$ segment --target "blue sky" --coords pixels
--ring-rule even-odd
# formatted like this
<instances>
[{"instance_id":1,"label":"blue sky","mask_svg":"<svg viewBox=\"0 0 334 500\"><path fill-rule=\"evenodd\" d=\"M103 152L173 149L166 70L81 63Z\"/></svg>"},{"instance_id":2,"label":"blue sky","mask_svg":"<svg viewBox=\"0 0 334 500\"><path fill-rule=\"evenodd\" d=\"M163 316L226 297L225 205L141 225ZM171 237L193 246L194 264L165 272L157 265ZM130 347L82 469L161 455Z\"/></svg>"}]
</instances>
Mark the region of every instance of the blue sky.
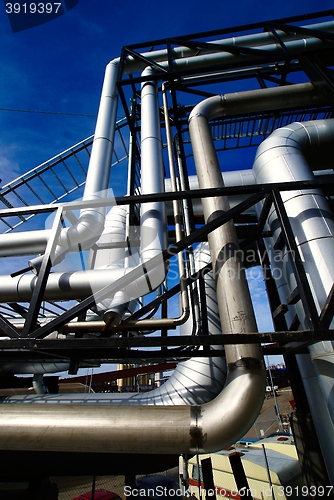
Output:
<instances>
[{"instance_id":1,"label":"blue sky","mask_svg":"<svg viewBox=\"0 0 334 500\"><path fill-rule=\"evenodd\" d=\"M159 2L150 0L119 2L111 0L80 0L77 6L69 12L55 20L40 26L13 34L3 5L0 5L1 74L0 81L0 177L3 185L23 173L94 133L95 119L99 103L105 67L110 60L120 55L121 46L157 39L230 27L256 22L303 14L333 8L333 1L327 0L317 3L312 0L295 0L291 2L270 2L261 0L257 2L241 0L237 3L213 0L207 3L197 0ZM262 300L263 293L261 280L252 280L259 308L263 307L260 329L265 330L270 327ZM4 110L7 109L39 111L44 113L29 113ZM122 194L126 188L115 186L115 194ZM94 116L72 116L66 113L89 115ZM252 168L250 163L242 168Z\"/></svg>"},{"instance_id":2,"label":"blue sky","mask_svg":"<svg viewBox=\"0 0 334 500\"><path fill-rule=\"evenodd\" d=\"M319 5L310 0L296 0L292 2L252 2L241 0L235 8L231 2L213 1L206 4L198 0L189 0L181 2L174 0L164 3L148 0L141 2L116 2L112 0L80 0L76 7L58 19L37 27L13 34L4 7L0 5L1 72L0 83L0 108L95 115L98 108L105 67L110 60L120 55L121 47L129 44L185 34L236 26L254 22L313 12ZM0 110L0 171L3 185L20 173L25 172L90 135L94 133L95 117L26 113ZM333 8L333 1L323 0L318 10Z\"/></svg>"},{"instance_id":3,"label":"blue sky","mask_svg":"<svg viewBox=\"0 0 334 500\"><path fill-rule=\"evenodd\" d=\"M310 0L295 0L291 2L239 1L237 5L227 1L212 1L207 3L197 0L160 2L148 0L141 2L118 2L111 0L81 0L71 11L55 20L40 26L13 34L4 7L0 5L1 72L0 83L0 108L6 108L64 113L97 114L105 66L110 60L120 55L121 47L129 44L173 36L223 28L328 9L333 7L333 1L324 0L318 4ZM22 113L10 111L0 111L0 166L2 185L18 174L28 170L93 133L95 122L95 117Z\"/></svg>"}]
</instances>

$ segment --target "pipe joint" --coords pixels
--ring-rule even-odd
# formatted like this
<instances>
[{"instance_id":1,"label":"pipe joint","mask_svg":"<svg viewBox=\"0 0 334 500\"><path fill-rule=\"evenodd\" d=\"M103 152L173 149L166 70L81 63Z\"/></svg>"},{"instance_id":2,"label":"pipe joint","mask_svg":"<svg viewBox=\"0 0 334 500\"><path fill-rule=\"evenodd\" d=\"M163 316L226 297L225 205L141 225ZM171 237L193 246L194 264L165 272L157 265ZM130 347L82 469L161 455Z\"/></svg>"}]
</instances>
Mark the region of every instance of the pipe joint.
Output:
<instances>
[{"instance_id":1,"label":"pipe joint","mask_svg":"<svg viewBox=\"0 0 334 500\"><path fill-rule=\"evenodd\" d=\"M198 405L192 405L190 408L190 426L189 433L191 438L190 443L191 449L197 452L198 450L202 448L205 440L203 434L203 430L200 426L200 422L202 413L202 406Z\"/></svg>"},{"instance_id":2,"label":"pipe joint","mask_svg":"<svg viewBox=\"0 0 334 500\"><path fill-rule=\"evenodd\" d=\"M229 363L228 366L230 372L237 369L243 368L247 370L255 370L257 369L262 370L264 365L262 360L256 358L244 357L246 358L241 358L232 363Z\"/></svg>"}]
</instances>

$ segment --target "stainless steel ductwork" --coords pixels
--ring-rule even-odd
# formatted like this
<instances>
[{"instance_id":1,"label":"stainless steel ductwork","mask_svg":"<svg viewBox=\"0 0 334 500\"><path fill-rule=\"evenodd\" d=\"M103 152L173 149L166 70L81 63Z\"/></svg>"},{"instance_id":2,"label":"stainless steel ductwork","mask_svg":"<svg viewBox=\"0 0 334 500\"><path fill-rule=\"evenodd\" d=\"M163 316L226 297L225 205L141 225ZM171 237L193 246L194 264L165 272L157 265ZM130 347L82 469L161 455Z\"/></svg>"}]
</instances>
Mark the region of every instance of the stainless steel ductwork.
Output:
<instances>
[{"instance_id":1,"label":"stainless steel ductwork","mask_svg":"<svg viewBox=\"0 0 334 500\"><path fill-rule=\"evenodd\" d=\"M116 58L108 64L106 68L91 157L83 200L105 199L109 196L108 183L113 147L118 99L117 88L116 84L118 75L120 59ZM235 61L239 58L246 59L252 56L244 54L238 57L234 54L218 50L213 46L241 46L249 48L260 48L264 51L281 53L282 48L273 33L268 32L257 34L230 38L211 42L213 47L196 50L186 47L180 47L173 49L174 60L173 65L174 69L198 68ZM78 223L69 228L65 228L61 233L60 242L52 263L57 263L70 251L78 251L78 247L87 248L100 237L103 230L104 209L86 209L81 212ZM145 61L157 62L163 68L168 68L168 50L157 50L141 54L144 58L139 60L130 55L126 58L124 71L129 74L144 71L147 65ZM299 35L278 30L278 34L291 52L298 50L306 51L311 47L324 44L317 38L306 34L302 39ZM292 104L298 106L300 93L296 84L289 88L289 102L284 95L284 86L282 91L280 103L275 101L275 109L279 109L281 104L283 108ZM234 94L235 98L226 103L225 108L229 107L238 113L238 102L241 105L239 109L241 113L249 108L238 100L238 95ZM312 25L313 30L334 32L334 25L331 21ZM42 256L31 260L31 265L38 270L41 264ZM310 83L309 88L315 101L320 98L314 91ZM2 235L10 241L13 235ZM7 256L12 254L1 252L0 256ZM43 242L39 251L43 252ZM18 251L17 255L27 255ZM256 100L257 91L253 94ZM219 111L217 116L223 116ZM29 239L30 246L33 239ZM250 99L250 107L253 99ZM10 249L12 243L8 243Z\"/></svg>"},{"instance_id":2,"label":"stainless steel ductwork","mask_svg":"<svg viewBox=\"0 0 334 500\"><path fill-rule=\"evenodd\" d=\"M26 404L47 403L55 404L108 405L112 404L121 405L171 405L190 404L197 405L205 403L217 396L223 389L226 379L226 360L221 357L194 357L178 364L177 368L164 384L152 391L141 393L127 393L71 394L58 395L52 394L46 395L41 398L34 395L28 396L13 396L4 400L4 403L22 403ZM221 331L215 284L212 271L204 276L206 296L206 304L208 312L208 331L209 335L219 334ZM212 261L207 244L202 243L196 249L194 253L195 264L197 272ZM191 316L188 321L181 326L181 334L190 335L192 324ZM115 221L114 215L107 214L107 221L111 220ZM100 256L95 263L101 263L106 260ZM119 207L114 207L111 212L117 211ZM110 257L109 251L107 251L108 257ZM104 249L101 253L105 253ZM65 369L64 365L61 369Z\"/></svg>"},{"instance_id":3,"label":"stainless steel ductwork","mask_svg":"<svg viewBox=\"0 0 334 500\"><path fill-rule=\"evenodd\" d=\"M106 69L93 143L83 199L88 201L108 198L109 193L109 177L115 130L118 96L116 84L118 65L111 62ZM75 225L68 228L64 228L61 232L58 245L53 256L53 265L61 261L69 251L78 251L79 247L83 249L89 248L99 238L103 230L104 224L105 208L97 208L82 209L78 221ZM38 271L42 261L42 256L31 260L29 264Z\"/></svg>"}]
</instances>

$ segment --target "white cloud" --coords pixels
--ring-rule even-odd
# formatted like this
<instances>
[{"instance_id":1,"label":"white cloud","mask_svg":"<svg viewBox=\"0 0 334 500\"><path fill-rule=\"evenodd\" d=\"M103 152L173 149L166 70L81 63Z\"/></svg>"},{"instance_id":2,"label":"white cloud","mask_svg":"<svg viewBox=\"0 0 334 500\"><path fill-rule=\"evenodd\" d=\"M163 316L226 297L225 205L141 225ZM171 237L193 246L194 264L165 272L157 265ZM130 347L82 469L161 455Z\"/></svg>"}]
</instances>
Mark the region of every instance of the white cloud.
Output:
<instances>
[{"instance_id":1,"label":"white cloud","mask_svg":"<svg viewBox=\"0 0 334 500\"><path fill-rule=\"evenodd\" d=\"M3 186L9 182L15 179L20 173L19 165L15 160L10 159L11 151L15 148L13 147L6 148L0 145L0 178L2 179L1 186Z\"/></svg>"}]
</instances>

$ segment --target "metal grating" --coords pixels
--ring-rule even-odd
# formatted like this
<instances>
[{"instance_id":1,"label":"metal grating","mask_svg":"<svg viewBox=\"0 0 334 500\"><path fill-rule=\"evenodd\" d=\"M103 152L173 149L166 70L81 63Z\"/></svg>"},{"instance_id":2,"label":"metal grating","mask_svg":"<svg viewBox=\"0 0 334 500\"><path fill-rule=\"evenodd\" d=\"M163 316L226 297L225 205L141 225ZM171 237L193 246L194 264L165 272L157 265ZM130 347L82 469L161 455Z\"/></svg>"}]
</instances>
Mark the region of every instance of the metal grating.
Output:
<instances>
[{"instance_id":1,"label":"metal grating","mask_svg":"<svg viewBox=\"0 0 334 500\"><path fill-rule=\"evenodd\" d=\"M227 119L220 119L214 120L211 124L212 136L215 141L222 141L222 144L217 145L217 151L236 149L257 146L275 130L295 122L300 122L331 118L333 113L330 107L323 107L325 108L305 109L288 112L279 112L250 116ZM190 143L189 131L186 130L183 135L183 140L186 145Z\"/></svg>"}]
</instances>

